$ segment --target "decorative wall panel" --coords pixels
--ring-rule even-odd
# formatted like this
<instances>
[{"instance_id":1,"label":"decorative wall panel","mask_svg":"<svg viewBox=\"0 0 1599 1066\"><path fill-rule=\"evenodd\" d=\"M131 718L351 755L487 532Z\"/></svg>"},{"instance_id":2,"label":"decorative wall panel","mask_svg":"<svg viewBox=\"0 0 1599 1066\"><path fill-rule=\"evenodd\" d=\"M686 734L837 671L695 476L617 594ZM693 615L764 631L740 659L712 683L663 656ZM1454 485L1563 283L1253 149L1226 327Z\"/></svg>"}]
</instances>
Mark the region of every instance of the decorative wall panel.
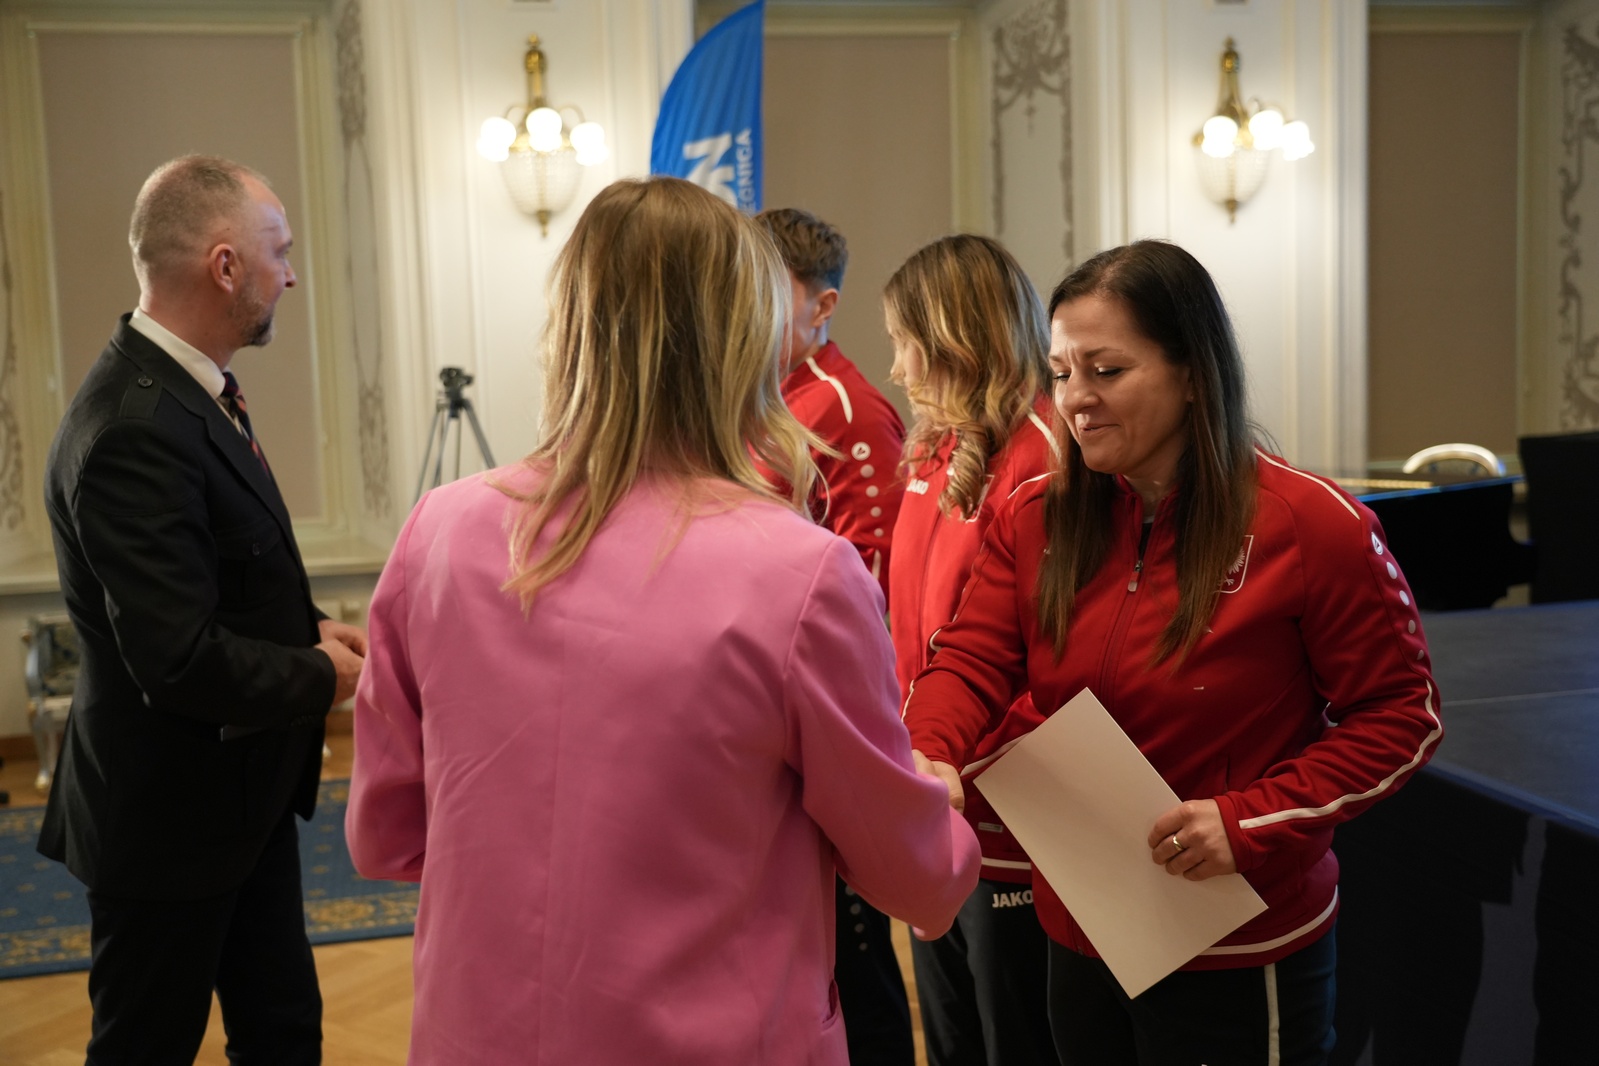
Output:
<instances>
[{"instance_id":1,"label":"decorative wall panel","mask_svg":"<svg viewBox=\"0 0 1599 1066\"><path fill-rule=\"evenodd\" d=\"M1562 158L1559 170L1559 272L1558 277L1559 343L1562 347L1560 424L1563 429L1599 427L1599 329L1592 309L1599 306L1599 181L1592 181L1587 171L1588 155L1599 146L1599 23L1590 33L1574 23L1564 28L1561 73L1563 103L1561 137Z\"/></svg>"},{"instance_id":2,"label":"decorative wall panel","mask_svg":"<svg viewBox=\"0 0 1599 1066\"><path fill-rule=\"evenodd\" d=\"M338 101L344 154L344 203L347 232L345 272L351 303L352 349L358 386L357 399L358 429L363 502L368 514L382 519L391 515L393 504L390 477L390 456L383 370L384 344L379 288L379 271L374 183L367 138L367 86L360 0L348 0L340 10L335 33L337 60Z\"/></svg>"},{"instance_id":3,"label":"decorative wall panel","mask_svg":"<svg viewBox=\"0 0 1599 1066\"><path fill-rule=\"evenodd\" d=\"M0 197L0 293L4 294L0 308L0 331L3 335L3 352L0 356L0 527L9 532L17 529L23 518L23 449L16 407L18 364L13 277L10 250L7 238L4 200Z\"/></svg>"},{"instance_id":4,"label":"decorative wall panel","mask_svg":"<svg viewBox=\"0 0 1599 1066\"><path fill-rule=\"evenodd\" d=\"M990 32L991 138L993 177L991 206L996 234L1005 241L1040 287L1051 284L1074 259L1073 197L1073 146L1071 112L1071 47L1066 0L1037 0L1017 10L1000 9Z\"/></svg>"}]
</instances>

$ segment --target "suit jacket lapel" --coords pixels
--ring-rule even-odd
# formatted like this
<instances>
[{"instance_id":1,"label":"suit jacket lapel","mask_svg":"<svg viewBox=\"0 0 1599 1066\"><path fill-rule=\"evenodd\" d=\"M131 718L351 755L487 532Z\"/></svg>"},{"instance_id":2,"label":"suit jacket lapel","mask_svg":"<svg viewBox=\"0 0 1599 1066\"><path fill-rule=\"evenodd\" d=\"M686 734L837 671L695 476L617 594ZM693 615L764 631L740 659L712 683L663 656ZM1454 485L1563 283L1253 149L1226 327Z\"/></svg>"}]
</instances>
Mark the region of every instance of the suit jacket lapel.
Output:
<instances>
[{"instance_id":1,"label":"suit jacket lapel","mask_svg":"<svg viewBox=\"0 0 1599 1066\"><path fill-rule=\"evenodd\" d=\"M212 444L237 474L273 515L297 558L298 554L290 518L278 487L256 457L248 441L218 404L188 371L157 345L131 326L125 316L112 341L122 354L155 380L192 414L204 420Z\"/></svg>"}]
</instances>

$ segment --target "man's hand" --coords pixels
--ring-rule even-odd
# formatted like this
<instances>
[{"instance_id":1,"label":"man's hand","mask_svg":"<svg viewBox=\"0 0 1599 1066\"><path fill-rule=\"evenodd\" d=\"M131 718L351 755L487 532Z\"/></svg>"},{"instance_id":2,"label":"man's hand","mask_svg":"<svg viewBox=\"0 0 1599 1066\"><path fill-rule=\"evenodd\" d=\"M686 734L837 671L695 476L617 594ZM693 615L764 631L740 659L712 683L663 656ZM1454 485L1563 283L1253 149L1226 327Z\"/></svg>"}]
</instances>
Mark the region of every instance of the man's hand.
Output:
<instances>
[{"instance_id":1,"label":"man's hand","mask_svg":"<svg viewBox=\"0 0 1599 1066\"><path fill-rule=\"evenodd\" d=\"M931 761L918 750L912 749L914 767L921 775L938 780L945 785L949 793L951 808L957 811L964 811L964 787L956 768L947 763Z\"/></svg>"},{"instance_id":2,"label":"man's hand","mask_svg":"<svg viewBox=\"0 0 1599 1066\"><path fill-rule=\"evenodd\" d=\"M334 666L336 674L336 684L333 706L341 703L353 696L356 690L367 649L366 633L357 627L327 619L319 621L319 633L323 639L316 647L329 657Z\"/></svg>"},{"instance_id":3,"label":"man's hand","mask_svg":"<svg viewBox=\"0 0 1599 1066\"><path fill-rule=\"evenodd\" d=\"M323 642L337 641L364 659L367 653L367 639L365 631L358 627L328 619L324 619L319 622L319 634Z\"/></svg>"}]
</instances>

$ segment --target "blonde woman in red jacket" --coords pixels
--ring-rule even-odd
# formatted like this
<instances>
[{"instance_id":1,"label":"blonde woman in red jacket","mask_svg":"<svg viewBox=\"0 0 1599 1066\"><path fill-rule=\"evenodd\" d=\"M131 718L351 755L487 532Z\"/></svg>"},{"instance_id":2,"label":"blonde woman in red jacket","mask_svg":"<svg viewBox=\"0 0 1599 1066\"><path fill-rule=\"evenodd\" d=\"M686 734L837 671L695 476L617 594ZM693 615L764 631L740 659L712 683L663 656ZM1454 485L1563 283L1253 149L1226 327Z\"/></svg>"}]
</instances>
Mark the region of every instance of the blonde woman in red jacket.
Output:
<instances>
[{"instance_id":1,"label":"blonde woman in red jacket","mask_svg":"<svg viewBox=\"0 0 1599 1066\"><path fill-rule=\"evenodd\" d=\"M937 655L916 682L906 715L914 746L959 797L958 768L1023 688L1039 708L1052 709L1089 687L1183 801L1153 823L1146 840L1152 862L1191 880L1242 872L1269 909L1136 998L1126 997L1047 882L1035 878L1038 916L1050 936L1049 1009L1058 1049L1067 1065L1324 1064L1331 1049L1337 862L1330 850L1333 828L1398 787L1434 750L1443 733L1426 645L1410 592L1373 514L1331 484L1255 447L1245 410L1242 362L1223 303L1204 267L1175 245L1145 240L1096 255L1066 278L1050 297L1053 400L1066 426L1062 474L1023 487L992 524L955 620L939 634Z\"/></svg>"},{"instance_id":2,"label":"blonde woman in red jacket","mask_svg":"<svg viewBox=\"0 0 1599 1066\"><path fill-rule=\"evenodd\" d=\"M1039 296L1016 261L997 241L962 234L934 242L911 256L891 278L884 292L885 318L895 351L893 378L906 389L916 414L901 465L908 483L894 529L890 574L890 617L900 688L908 696L912 679L927 666L933 637L952 617L989 522L1019 484L1046 474L1053 464L1047 388L1048 325ZM935 941L913 943L912 952L929 1066L1056 1066L1044 994L1048 943L1034 913L1029 858L970 781L964 783L965 814L984 849L982 879L949 933ZM1010 707L1003 722L978 743L968 777L1004 742L1029 730L1041 720L1025 693Z\"/></svg>"}]
</instances>

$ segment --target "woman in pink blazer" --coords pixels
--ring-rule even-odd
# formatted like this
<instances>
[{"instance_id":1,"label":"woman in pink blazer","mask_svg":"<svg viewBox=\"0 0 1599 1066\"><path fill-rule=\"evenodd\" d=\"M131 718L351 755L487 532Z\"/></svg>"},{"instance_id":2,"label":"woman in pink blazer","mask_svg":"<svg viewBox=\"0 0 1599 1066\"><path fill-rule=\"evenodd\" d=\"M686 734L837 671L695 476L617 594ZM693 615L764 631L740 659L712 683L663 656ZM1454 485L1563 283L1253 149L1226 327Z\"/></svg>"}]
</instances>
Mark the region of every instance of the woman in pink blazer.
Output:
<instances>
[{"instance_id":1,"label":"woman in pink blazer","mask_svg":"<svg viewBox=\"0 0 1599 1066\"><path fill-rule=\"evenodd\" d=\"M367 877L420 880L411 1063L845 1064L844 1030L831 986L834 866L869 903L935 935L944 932L977 879L979 849L942 785L913 771L878 587L848 544L809 522L802 510L813 476L806 435L779 400L778 370L788 292L784 265L754 224L707 192L673 178L612 184L587 208L557 261L547 342L543 442L527 460L428 493L403 529L371 603L371 648L356 704L356 755L346 833L357 868ZM757 457L794 487L789 499L774 497L754 465Z\"/></svg>"}]
</instances>

